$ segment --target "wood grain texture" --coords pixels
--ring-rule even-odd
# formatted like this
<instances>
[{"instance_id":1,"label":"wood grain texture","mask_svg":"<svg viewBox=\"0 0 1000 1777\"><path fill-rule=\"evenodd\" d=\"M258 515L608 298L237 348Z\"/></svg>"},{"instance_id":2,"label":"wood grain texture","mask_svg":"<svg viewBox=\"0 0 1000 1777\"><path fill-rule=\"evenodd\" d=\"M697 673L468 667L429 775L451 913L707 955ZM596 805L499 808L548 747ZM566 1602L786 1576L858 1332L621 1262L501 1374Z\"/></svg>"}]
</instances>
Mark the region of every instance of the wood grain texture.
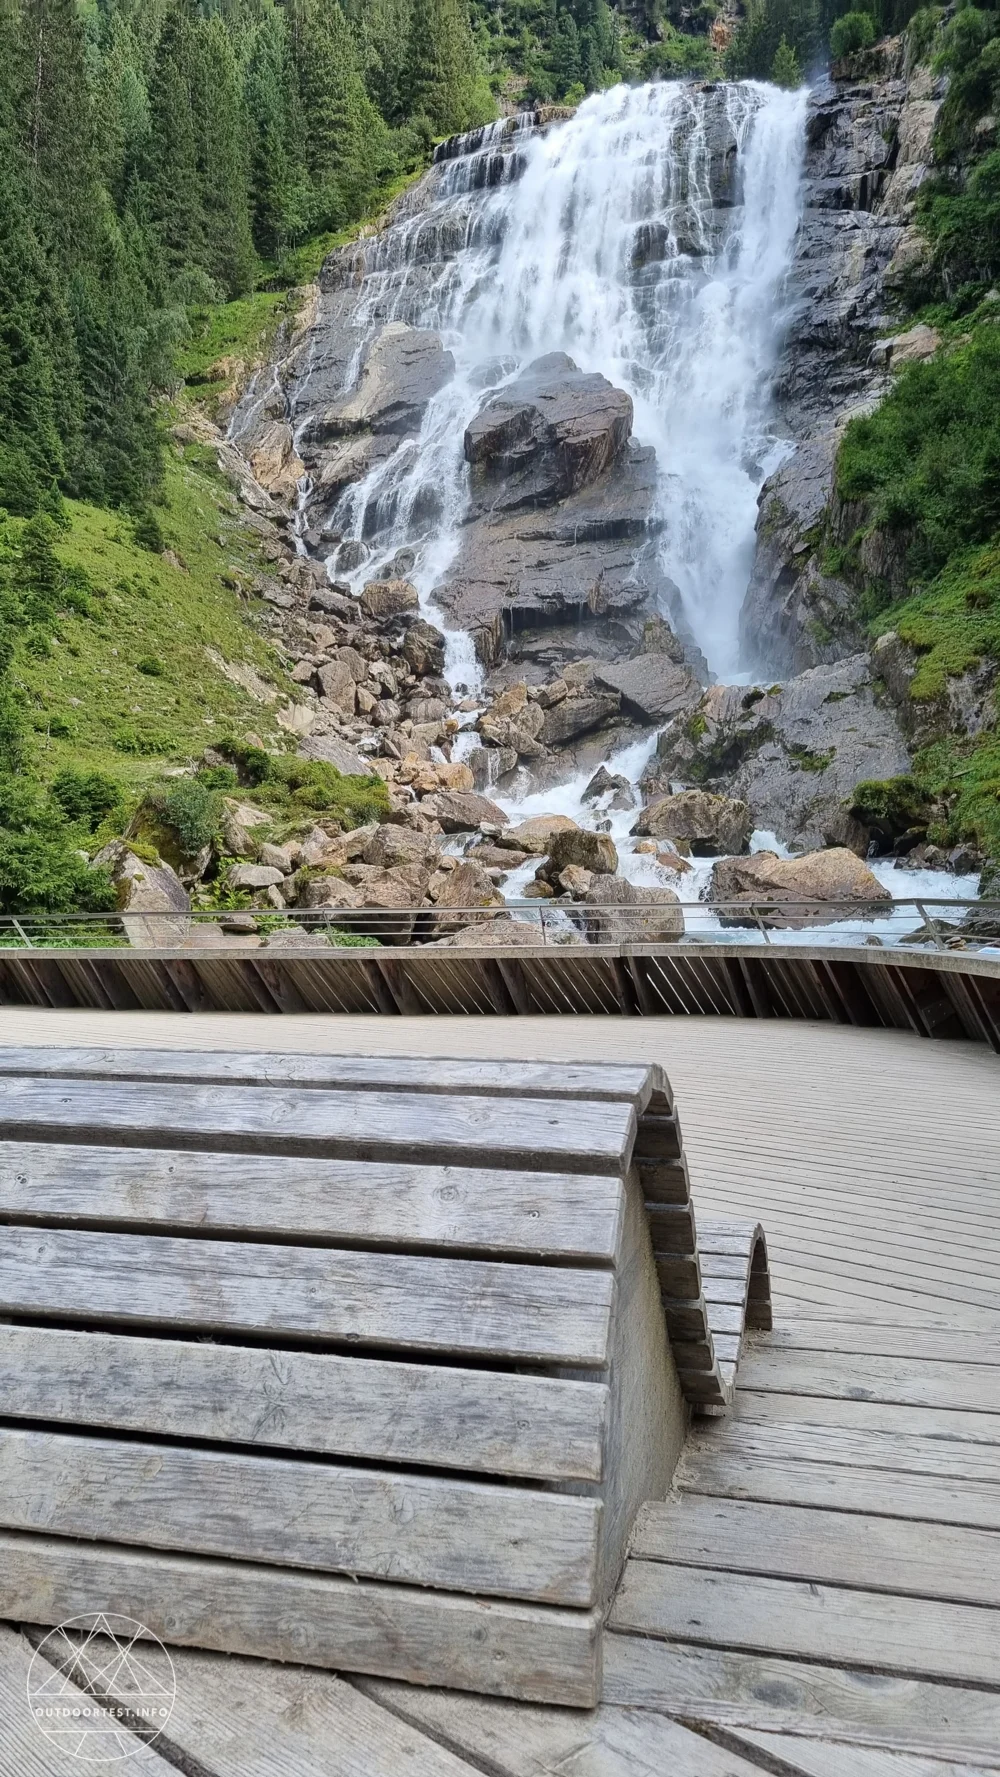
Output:
<instances>
[{"instance_id":1,"label":"wood grain texture","mask_svg":"<svg viewBox=\"0 0 1000 1777\"><path fill-rule=\"evenodd\" d=\"M218 1777L475 1777L470 1766L335 1675L292 1665L277 1666L233 1656L224 1658L176 1648L169 1656L150 1642L142 1649L143 1664L164 1683L172 1664L177 1691L165 1739L172 1769ZM116 1681L114 1662L108 1659L103 1696L128 1706L127 1688ZM97 1664L104 1664L99 1637L91 1644ZM67 1760L60 1765L58 1777L69 1777Z\"/></svg>"},{"instance_id":2,"label":"wood grain texture","mask_svg":"<svg viewBox=\"0 0 1000 1777\"><path fill-rule=\"evenodd\" d=\"M600 1619L596 1613L493 1600L489 1602L417 1588L291 1572L239 1562L176 1556L3 1532L0 1536L0 1617L45 1624L97 1609L133 1616L167 1642L340 1670L378 1672L407 1680L588 1707L596 1701L600 1684Z\"/></svg>"},{"instance_id":3,"label":"wood grain texture","mask_svg":"<svg viewBox=\"0 0 1000 1777\"><path fill-rule=\"evenodd\" d=\"M875 1425L861 1429L809 1421L770 1419L764 1425L741 1415L713 1422L710 1429L694 1430L685 1452L693 1464L704 1465L714 1459L725 1465L742 1460L783 1462L798 1469L802 1463L835 1465L854 1475L884 1471L890 1475L950 1479L1000 1485L1000 1449L940 1431L931 1410L915 1410L917 1421L925 1420L924 1432L881 1430Z\"/></svg>"},{"instance_id":4,"label":"wood grain texture","mask_svg":"<svg viewBox=\"0 0 1000 1777\"><path fill-rule=\"evenodd\" d=\"M170 1445L19 1429L0 1429L0 1522L5 1528L234 1558L480 1594L586 1607L596 1602L598 1545L603 1507L597 1500L370 1468L350 1468Z\"/></svg>"},{"instance_id":5,"label":"wood grain texture","mask_svg":"<svg viewBox=\"0 0 1000 1777\"><path fill-rule=\"evenodd\" d=\"M904 1404L996 1414L1000 1411L1000 1369L978 1366L964 1367L923 1358L917 1365L902 1358L791 1351L770 1352L761 1347L748 1354L740 1383L748 1389Z\"/></svg>"},{"instance_id":6,"label":"wood grain texture","mask_svg":"<svg viewBox=\"0 0 1000 1777\"><path fill-rule=\"evenodd\" d=\"M531 1375L295 1351L263 1349L9 1324L0 1327L0 1397L6 1417L319 1453L537 1479L601 1480L608 1385Z\"/></svg>"},{"instance_id":7,"label":"wood grain texture","mask_svg":"<svg viewBox=\"0 0 1000 1777\"><path fill-rule=\"evenodd\" d=\"M1000 1530L1000 1484L985 1482L851 1467L812 1460L804 1463L770 1455L723 1455L708 1451L688 1454L676 1482L686 1492L740 1500L815 1508L827 1511L918 1520L928 1524L974 1527L994 1531Z\"/></svg>"},{"instance_id":8,"label":"wood grain texture","mask_svg":"<svg viewBox=\"0 0 1000 1777\"><path fill-rule=\"evenodd\" d=\"M274 1088L189 1083L61 1079L57 1082L7 1075L0 1090L0 1136L6 1139L54 1139L257 1153L282 1153L363 1161L441 1162L445 1158L469 1164L509 1165L542 1170L603 1173L620 1171L635 1141L636 1115L630 1101L595 1102L538 1098L512 1099L408 1092Z\"/></svg>"},{"instance_id":9,"label":"wood grain texture","mask_svg":"<svg viewBox=\"0 0 1000 1777\"><path fill-rule=\"evenodd\" d=\"M618 1178L510 1170L493 1167L425 1166L322 1159L97 1146L49 1142L0 1142L0 1216L46 1224L225 1233L362 1245L542 1255L609 1263L615 1255L624 1194Z\"/></svg>"},{"instance_id":10,"label":"wood grain texture","mask_svg":"<svg viewBox=\"0 0 1000 1777\"><path fill-rule=\"evenodd\" d=\"M362 1693L398 1713L402 1720L437 1738L493 1777L612 1777L722 1777L751 1777L760 1769L664 1716L602 1705L582 1719L570 1713L436 1690L421 1691L389 1681L367 1679L354 1681Z\"/></svg>"},{"instance_id":11,"label":"wood grain texture","mask_svg":"<svg viewBox=\"0 0 1000 1777\"><path fill-rule=\"evenodd\" d=\"M754 1749L805 1777L979 1777L984 1767L965 1763L957 1764L905 1753L886 1752L844 1743L805 1742L797 1737L745 1730L738 1738L750 1749Z\"/></svg>"},{"instance_id":12,"label":"wood grain texture","mask_svg":"<svg viewBox=\"0 0 1000 1777\"><path fill-rule=\"evenodd\" d=\"M799 1579L1000 1608L1000 1532L918 1524L854 1512L817 1510L807 1506L759 1503L687 1494L667 1502L647 1502L638 1518L631 1547L638 1558Z\"/></svg>"},{"instance_id":13,"label":"wood grain texture","mask_svg":"<svg viewBox=\"0 0 1000 1777\"><path fill-rule=\"evenodd\" d=\"M683 1719L735 1729L746 1727L905 1751L992 1768L1000 1766L1000 1698L995 1691L812 1661L613 1633L605 1637L604 1702L657 1712L668 1708Z\"/></svg>"},{"instance_id":14,"label":"wood grain texture","mask_svg":"<svg viewBox=\"0 0 1000 1777\"><path fill-rule=\"evenodd\" d=\"M76 1754L81 1735L69 1718L66 1737L57 1739L40 1729L29 1710L27 1682L34 1651L28 1640L11 1625L0 1624L0 1771L7 1777L69 1777L73 1771L88 1769ZM144 1777L176 1777L175 1767L160 1756L154 1746L144 1745L123 1727L121 1731L122 1757L126 1758L131 1748L131 1763L121 1767L143 1772ZM59 1708L90 1707L88 1696L73 1684L60 1685ZM32 1674L33 1685L40 1675L37 1663Z\"/></svg>"},{"instance_id":15,"label":"wood grain texture","mask_svg":"<svg viewBox=\"0 0 1000 1777\"><path fill-rule=\"evenodd\" d=\"M810 1659L870 1670L1000 1687L997 1613L987 1608L824 1584L678 1566L671 1567L666 1585L661 1564L633 1558L628 1561L609 1621L618 1629L721 1647Z\"/></svg>"},{"instance_id":16,"label":"wood grain texture","mask_svg":"<svg viewBox=\"0 0 1000 1777\"><path fill-rule=\"evenodd\" d=\"M662 1069L647 1063L601 1064L481 1060L474 1057L434 1057L431 1062L402 1055L321 1055L280 1052L260 1054L245 1050L131 1049L90 1047L13 1047L0 1045L0 1074L45 1077L189 1082L386 1090L415 1090L424 1093L466 1093L505 1097L586 1097L594 1101L630 1101L641 1112L654 1095L662 1109L669 1108L670 1088Z\"/></svg>"},{"instance_id":17,"label":"wood grain texture","mask_svg":"<svg viewBox=\"0 0 1000 1777\"><path fill-rule=\"evenodd\" d=\"M598 1271L292 1247L9 1226L0 1232L0 1312L99 1322L111 1320L220 1331L230 1329L292 1337L570 1365L601 1366L606 1360L614 1277Z\"/></svg>"}]
</instances>

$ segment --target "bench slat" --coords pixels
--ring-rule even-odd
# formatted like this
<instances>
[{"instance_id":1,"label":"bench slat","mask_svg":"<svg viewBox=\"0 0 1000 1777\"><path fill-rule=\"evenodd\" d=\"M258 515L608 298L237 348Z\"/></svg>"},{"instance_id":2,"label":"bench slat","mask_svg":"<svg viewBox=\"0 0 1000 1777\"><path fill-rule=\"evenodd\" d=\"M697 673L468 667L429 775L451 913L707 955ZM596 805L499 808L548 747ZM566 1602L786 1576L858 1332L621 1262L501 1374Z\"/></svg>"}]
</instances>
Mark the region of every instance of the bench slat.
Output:
<instances>
[{"instance_id":1,"label":"bench slat","mask_svg":"<svg viewBox=\"0 0 1000 1777\"><path fill-rule=\"evenodd\" d=\"M600 1480L608 1398L607 1384L296 1351L281 1351L12 1324L0 1328L0 1397L6 1417L303 1451L538 1479Z\"/></svg>"},{"instance_id":2,"label":"bench slat","mask_svg":"<svg viewBox=\"0 0 1000 1777\"><path fill-rule=\"evenodd\" d=\"M23 1316L252 1332L286 1337L588 1367L606 1363L614 1279L611 1273L594 1270L191 1239L9 1226L0 1231L0 1312Z\"/></svg>"},{"instance_id":3,"label":"bench slat","mask_svg":"<svg viewBox=\"0 0 1000 1777\"><path fill-rule=\"evenodd\" d=\"M276 1152L367 1160L438 1161L444 1156L467 1163L496 1166L499 1162L529 1169L597 1173L619 1170L632 1147L637 1116L630 1102L597 1103L541 1098L491 1100L487 1097L372 1091L332 1091L163 1082L72 1080L49 1081L8 1075L0 1081L0 1135L6 1139L107 1140L117 1144L222 1149L228 1152Z\"/></svg>"},{"instance_id":4,"label":"bench slat","mask_svg":"<svg viewBox=\"0 0 1000 1777\"><path fill-rule=\"evenodd\" d=\"M162 1444L147 1444L16 1428L0 1430L0 1524L7 1529L122 1542L195 1554L211 1554L481 1594L587 1607L595 1602L597 1541L603 1506L593 1499L435 1477Z\"/></svg>"},{"instance_id":5,"label":"bench slat","mask_svg":"<svg viewBox=\"0 0 1000 1777\"><path fill-rule=\"evenodd\" d=\"M599 1699L601 1613L495 1600L485 1602L459 1594L288 1571L252 1564L73 1543L59 1538L0 1533L0 1618L52 1624L93 1610L133 1617L168 1642L351 1671L366 1671L408 1680L580 1707L592 1707Z\"/></svg>"},{"instance_id":6,"label":"bench slat","mask_svg":"<svg viewBox=\"0 0 1000 1777\"><path fill-rule=\"evenodd\" d=\"M595 1101L632 1101L640 1111L652 1095L669 1104L669 1088L661 1068L651 1064L584 1064L393 1056L350 1056L224 1051L182 1051L126 1048L4 1047L0 1052L0 1074L123 1080L163 1080L364 1089L405 1089L431 1093L467 1093L517 1097L583 1097Z\"/></svg>"},{"instance_id":7,"label":"bench slat","mask_svg":"<svg viewBox=\"0 0 1000 1777\"><path fill-rule=\"evenodd\" d=\"M279 1156L229 1155L178 1150L9 1142L0 1144L0 1215L59 1224L123 1226L254 1234L267 1238L309 1238L365 1244L549 1255L610 1263L615 1255L624 1201L623 1184L612 1176L511 1172L487 1168L397 1165Z\"/></svg>"}]
</instances>

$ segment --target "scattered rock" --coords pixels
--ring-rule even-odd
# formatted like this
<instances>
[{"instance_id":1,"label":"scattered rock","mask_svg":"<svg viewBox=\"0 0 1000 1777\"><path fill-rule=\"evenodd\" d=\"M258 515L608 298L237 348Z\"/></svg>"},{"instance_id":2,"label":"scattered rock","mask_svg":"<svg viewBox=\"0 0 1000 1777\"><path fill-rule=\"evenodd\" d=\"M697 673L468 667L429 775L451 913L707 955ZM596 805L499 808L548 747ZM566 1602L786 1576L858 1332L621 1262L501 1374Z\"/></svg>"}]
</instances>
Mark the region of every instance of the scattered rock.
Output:
<instances>
[{"instance_id":1,"label":"scattered rock","mask_svg":"<svg viewBox=\"0 0 1000 1777\"><path fill-rule=\"evenodd\" d=\"M116 839L102 848L92 860L94 867L108 870L115 889L118 909L124 916L123 925L129 943L138 948L168 948L184 942L189 930L190 899L175 871L161 860L154 864L139 857L124 840Z\"/></svg>"},{"instance_id":2,"label":"scattered rock","mask_svg":"<svg viewBox=\"0 0 1000 1777\"><path fill-rule=\"evenodd\" d=\"M585 897L585 933L589 943L672 942L684 935L684 915L677 896L670 890L636 885L621 876L595 874Z\"/></svg>"},{"instance_id":3,"label":"scattered rock","mask_svg":"<svg viewBox=\"0 0 1000 1777\"><path fill-rule=\"evenodd\" d=\"M687 841L694 856L718 856L746 851L752 827L751 814L745 802L699 790L688 790L675 794L663 796L645 806L633 829L635 833L652 837Z\"/></svg>"},{"instance_id":4,"label":"scattered rock","mask_svg":"<svg viewBox=\"0 0 1000 1777\"><path fill-rule=\"evenodd\" d=\"M557 832L551 838L545 874L555 881L568 866L577 866L596 874L611 876L618 870L618 852L609 834L594 832L578 827Z\"/></svg>"},{"instance_id":5,"label":"scattered rock","mask_svg":"<svg viewBox=\"0 0 1000 1777\"><path fill-rule=\"evenodd\" d=\"M372 581L365 586L360 599L362 613L371 620L380 623L419 610L419 596L416 588L407 579Z\"/></svg>"},{"instance_id":6,"label":"scattered rock","mask_svg":"<svg viewBox=\"0 0 1000 1777\"><path fill-rule=\"evenodd\" d=\"M759 912L766 926L796 928L856 916L858 903L890 904L892 895L856 855L845 848L832 848L785 860L770 852L758 852L747 857L727 857L714 866L708 898L713 904L779 902L788 907ZM757 921L731 907L718 915L724 925L751 925ZM823 904L815 908L797 904L816 901ZM833 906L829 904L854 902L854 906Z\"/></svg>"},{"instance_id":7,"label":"scattered rock","mask_svg":"<svg viewBox=\"0 0 1000 1777\"><path fill-rule=\"evenodd\" d=\"M689 667L675 662L666 652L642 654L633 659L615 664L603 664L595 671L595 683L619 694L622 709L639 722L652 726L661 726L677 715L693 710L702 695L702 686Z\"/></svg>"},{"instance_id":8,"label":"scattered rock","mask_svg":"<svg viewBox=\"0 0 1000 1777\"><path fill-rule=\"evenodd\" d=\"M509 826L509 817L494 802L475 792L458 792L442 791L424 800L424 809L438 821L445 832L462 832L479 828L485 823L501 827Z\"/></svg>"}]
</instances>

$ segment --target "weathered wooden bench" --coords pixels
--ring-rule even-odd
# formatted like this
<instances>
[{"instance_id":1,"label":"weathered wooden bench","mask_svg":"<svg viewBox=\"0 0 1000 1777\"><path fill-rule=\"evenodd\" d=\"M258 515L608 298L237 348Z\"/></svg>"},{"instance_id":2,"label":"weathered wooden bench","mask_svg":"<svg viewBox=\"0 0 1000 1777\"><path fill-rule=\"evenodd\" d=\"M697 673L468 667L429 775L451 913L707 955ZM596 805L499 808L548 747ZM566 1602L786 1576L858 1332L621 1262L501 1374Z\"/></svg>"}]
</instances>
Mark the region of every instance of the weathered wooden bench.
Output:
<instances>
[{"instance_id":1,"label":"weathered wooden bench","mask_svg":"<svg viewBox=\"0 0 1000 1777\"><path fill-rule=\"evenodd\" d=\"M744 1327L771 1324L766 1251L759 1226L737 1220L696 1225L679 1125L666 1076L655 1067L115 1050L1 1049L0 1063L0 1617L48 1625L96 1609L136 1617L166 1641L584 1707L599 1698L602 1627L638 1506L668 1488L691 1410L721 1410L731 1397Z\"/></svg>"}]
</instances>

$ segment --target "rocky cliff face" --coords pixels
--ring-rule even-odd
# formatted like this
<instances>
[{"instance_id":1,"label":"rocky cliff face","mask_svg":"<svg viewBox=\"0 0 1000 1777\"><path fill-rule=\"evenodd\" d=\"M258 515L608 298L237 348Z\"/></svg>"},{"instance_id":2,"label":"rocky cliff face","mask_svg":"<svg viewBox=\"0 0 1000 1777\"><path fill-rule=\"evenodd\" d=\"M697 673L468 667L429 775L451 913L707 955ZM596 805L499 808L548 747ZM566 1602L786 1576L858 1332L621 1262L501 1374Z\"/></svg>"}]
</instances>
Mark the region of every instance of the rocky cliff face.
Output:
<instances>
[{"instance_id":1,"label":"rocky cliff face","mask_svg":"<svg viewBox=\"0 0 1000 1777\"><path fill-rule=\"evenodd\" d=\"M760 497L755 563L740 622L748 663L762 674L778 676L835 661L865 645L852 615L853 594L829 567L830 546L851 529L850 515L840 512L833 491L834 460L842 429L852 416L877 402L886 388L889 364L933 350L935 339L926 328L889 342L879 338L891 328L894 292L925 249L913 222L916 194L930 167L934 126L943 91L926 68L907 70L902 39L891 39L822 82L811 95L808 121L805 205L791 278L795 313L777 375L777 396L794 452L765 484Z\"/></svg>"},{"instance_id":2,"label":"rocky cliff face","mask_svg":"<svg viewBox=\"0 0 1000 1777\"><path fill-rule=\"evenodd\" d=\"M359 745L400 790L431 798L457 774L466 788L558 785L653 726L661 736L642 788L653 797L693 784L741 800L751 822L798 848L868 842L844 811L856 783L905 772L910 754L890 696L851 617L851 594L826 563L839 518L831 492L836 444L846 419L885 388L890 352L882 343L895 281L914 256L913 197L926 170L938 96L924 71L908 75L899 43L883 46L861 71L822 84L809 98L805 207L792 270L795 316L777 372L782 428L796 448L761 493L755 564L742 615L743 646L759 685L714 686L684 624L678 591L659 563L656 452L633 437L633 402L623 390L558 352L528 363L513 382L509 360L484 361L467 383L442 337L472 275L487 277L490 257L474 257L496 219L481 197L520 178L526 136L546 127L542 116L507 121L442 147L432 172L397 203L383 228L328 259L315 316L283 365L237 419L236 434L261 476L287 507L297 476L304 476L298 523L310 556L306 627L289 638L304 702L300 720L307 750ZM730 104L709 91L689 127L703 129L700 190L681 154L669 223L636 229L631 275L640 290L677 253L692 259L712 253L739 192ZM431 592L444 621L471 636L487 677L474 745L453 746L464 703L444 677L445 638L427 623L426 585L417 599L414 553L398 537L452 534ZM406 605L376 614L371 600L403 582Z\"/></svg>"}]
</instances>

